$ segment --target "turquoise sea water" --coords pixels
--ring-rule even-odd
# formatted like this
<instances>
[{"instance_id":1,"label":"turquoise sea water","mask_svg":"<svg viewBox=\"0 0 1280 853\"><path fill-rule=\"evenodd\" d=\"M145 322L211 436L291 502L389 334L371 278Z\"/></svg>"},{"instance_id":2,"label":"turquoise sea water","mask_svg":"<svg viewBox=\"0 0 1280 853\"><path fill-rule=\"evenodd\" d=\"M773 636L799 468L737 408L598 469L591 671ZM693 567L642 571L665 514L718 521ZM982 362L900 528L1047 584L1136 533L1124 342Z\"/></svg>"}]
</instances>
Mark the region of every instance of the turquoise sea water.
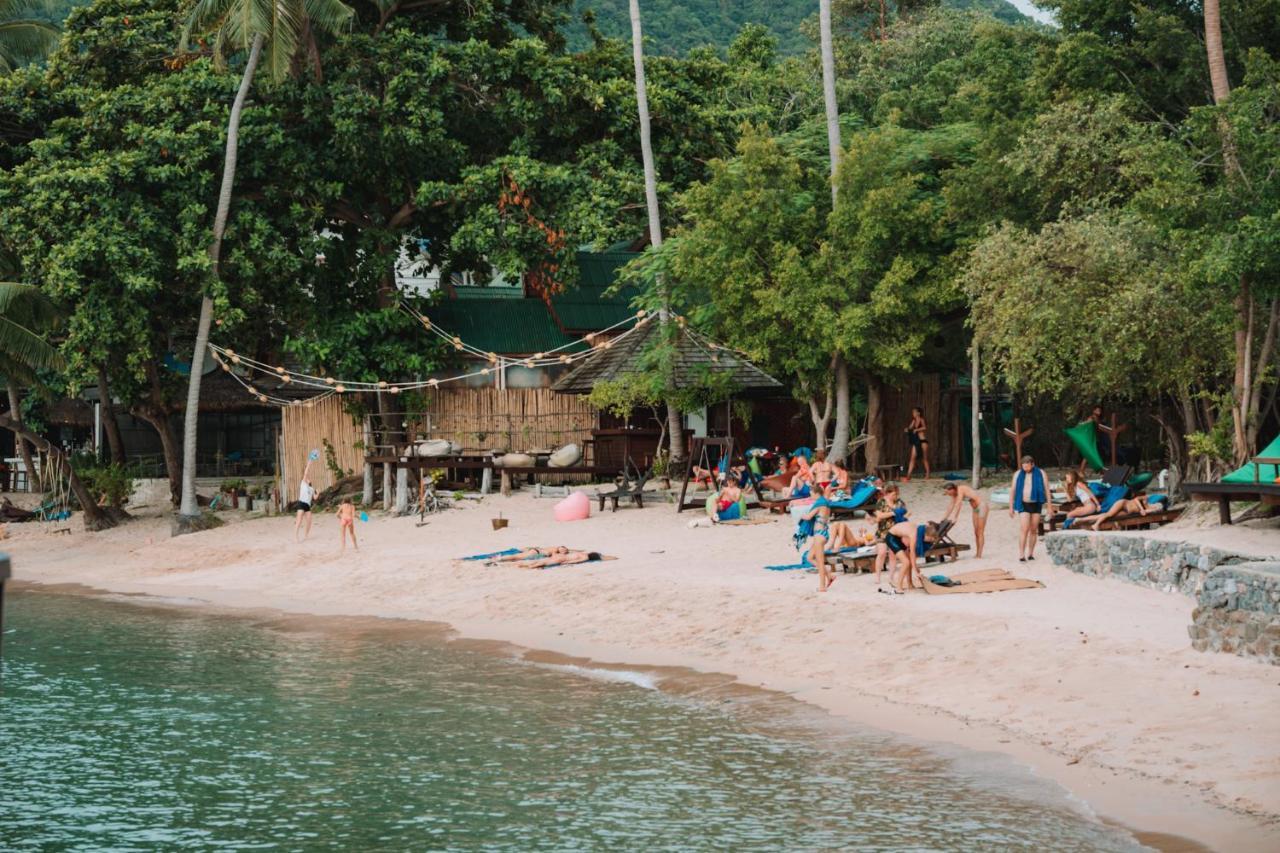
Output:
<instances>
[{"instance_id":1,"label":"turquoise sea water","mask_svg":"<svg viewBox=\"0 0 1280 853\"><path fill-rule=\"evenodd\" d=\"M1085 818L1056 788L999 762L943 755L874 733L844 732L793 702L709 686L681 697L647 688L644 674L584 674L571 668L533 664L447 642L432 631L393 623L242 618L28 590L10 596L0 697L0 850L137 849L541 850L628 849L1133 850L1130 836Z\"/></svg>"}]
</instances>

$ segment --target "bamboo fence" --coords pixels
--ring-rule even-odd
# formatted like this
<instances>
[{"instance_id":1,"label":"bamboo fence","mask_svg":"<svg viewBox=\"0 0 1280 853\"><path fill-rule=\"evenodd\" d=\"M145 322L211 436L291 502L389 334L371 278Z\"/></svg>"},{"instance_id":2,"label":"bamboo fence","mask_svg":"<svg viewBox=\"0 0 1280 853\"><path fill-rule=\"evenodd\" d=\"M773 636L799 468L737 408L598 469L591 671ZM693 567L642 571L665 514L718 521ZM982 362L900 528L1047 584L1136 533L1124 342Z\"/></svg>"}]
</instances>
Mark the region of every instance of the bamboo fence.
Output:
<instances>
[{"instance_id":1,"label":"bamboo fence","mask_svg":"<svg viewBox=\"0 0 1280 853\"><path fill-rule=\"evenodd\" d=\"M322 491L335 483L335 478L326 461L327 457L324 444L326 440L332 445L336 463L343 471L355 474L362 472L364 467L363 428L344 410L341 397L330 397L311 405L289 406L282 409L281 456L282 487L286 502L296 500L298 487L311 450L319 450L319 459L311 463L310 476L316 491Z\"/></svg>"},{"instance_id":2,"label":"bamboo fence","mask_svg":"<svg viewBox=\"0 0 1280 853\"><path fill-rule=\"evenodd\" d=\"M951 457L956 455L951 425L957 415L942 392L940 378L937 374L912 375L896 386L886 387L882 396L883 414L883 435L879 437L882 464L899 463L905 468L909 457L910 447L905 430L911 418L911 408L919 405L923 410L928 428L927 435L931 466L938 471L955 466L959 462ZM923 476L923 463L918 461L917 470L919 476Z\"/></svg>"},{"instance_id":3,"label":"bamboo fence","mask_svg":"<svg viewBox=\"0 0 1280 853\"><path fill-rule=\"evenodd\" d=\"M545 388L517 389L473 388L437 390L428 397L426 411L409 419L408 438L447 439L459 444L466 453L492 450L518 452L554 450L566 444L576 443L583 447L596 425L597 413L581 395L559 394Z\"/></svg>"}]
</instances>

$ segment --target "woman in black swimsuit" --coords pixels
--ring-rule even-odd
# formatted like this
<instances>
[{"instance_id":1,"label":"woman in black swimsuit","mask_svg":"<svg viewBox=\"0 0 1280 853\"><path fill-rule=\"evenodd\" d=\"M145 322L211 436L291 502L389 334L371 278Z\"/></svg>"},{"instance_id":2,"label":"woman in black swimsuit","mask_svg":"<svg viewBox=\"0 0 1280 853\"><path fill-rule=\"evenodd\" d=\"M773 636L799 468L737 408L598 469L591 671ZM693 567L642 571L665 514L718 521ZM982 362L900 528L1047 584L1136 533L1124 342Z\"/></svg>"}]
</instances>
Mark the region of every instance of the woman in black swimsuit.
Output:
<instances>
[{"instance_id":1,"label":"woman in black swimsuit","mask_svg":"<svg viewBox=\"0 0 1280 853\"><path fill-rule=\"evenodd\" d=\"M906 430L911 450L905 478L909 482L919 457L923 464L926 479L931 478L931 469L928 454L927 425L922 408L913 407L911 420Z\"/></svg>"}]
</instances>

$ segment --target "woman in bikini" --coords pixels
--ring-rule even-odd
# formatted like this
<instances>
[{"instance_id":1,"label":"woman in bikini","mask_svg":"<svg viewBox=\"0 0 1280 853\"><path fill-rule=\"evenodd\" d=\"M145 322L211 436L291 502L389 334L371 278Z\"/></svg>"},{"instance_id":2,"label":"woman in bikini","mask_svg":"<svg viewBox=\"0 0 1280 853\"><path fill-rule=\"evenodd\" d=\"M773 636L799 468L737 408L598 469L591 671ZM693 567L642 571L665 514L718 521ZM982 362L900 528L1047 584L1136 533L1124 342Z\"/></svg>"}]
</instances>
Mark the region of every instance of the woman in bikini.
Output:
<instances>
[{"instance_id":1,"label":"woman in bikini","mask_svg":"<svg viewBox=\"0 0 1280 853\"><path fill-rule=\"evenodd\" d=\"M944 487L944 492L953 500L943 517L944 521L958 522L960 511L963 504L967 501L971 507L975 544L975 558L981 558L985 542L985 528L990 509L989 501L970 486L962 483L948 482Z\"/></svg>"},{"instance_id":2,"label":"woman in bikini","mask_svg":"<svg viewBox=\"0 0 1280 853\"><path fill-rule=\"evenodd\" d=\"M827 485L834 479L834 467L827 459L825 450L820 449L815 452L815 460L810 469L810 474L812 481L820 492L825 492Z\"/></svg>"},{"instance_id":3,"label":"woman in bikini","mask_svg":"<svg viewBox=\"0 0 1280 853\"><path fill-rule=\"evenodd\" d=\"M487 561L486 565L504 562L518 562L563 555L570 552L566 546L541 547L533 546L521 550L513 554L497 557Z\"/></svg>"},{"instance_id":4,"label":"woman in bikini","mask_svg":"<svg viewBox=\"0 0 1280 853\"><path fill-rule=\"evenodd\" d=\"M900 499L898 485L891 483L884 487L882 495L871 514L877 525L874 570L877 590L889 594L905 592L904 588L907 581L922 588L915 560L915 544L916 526L908 521L908 514L905 503ZM885 590L880 583L881 573L891 554L895 565L890 570L890 590ZM905 565L899 575L899 564L905 557Z\"/></svg>"},{"instance_id":5,"label":"woman in bikini","mask_svg":"<svg viewBox=\"0 0 1280 853\"><path fill-rule=\"evenodd\" d=\"M918 459L923 463L926 479L931 478L931 469L928 454L927 424L924 417L923 409L919 407L913 407L911 420L906 430L911 449L906 474L903 480L910 481Z\"/></svg>"},{"instance_id":6,"label":"woman in bikini","mask_svg":"<svg viewBox=\"0 0 1280 853\"><path fill-rule=\"evenodd\" d=\"M830 521L831 501L835 499L834 489L829 486L825 493L818 498L808 513L802 516L802 520L814 522L810 537L800 545L805 552L809 563L818 568L819 578L819 592L826 592L835 579L834 573L825 560L828 551L837 552L844 549L857 547L860 543L849 526L843 523Z\"/></svg>"},{"instance_id":7,"label":"woman in bikini","mask_svg":"<svg viewBox=\"0 0 1280 853\"><path fill-rule=\"evenodd\" d=\"M1077 471L1069 470L1065 476L1065 490L1069 498L1079 502L1080 506L1067 512L1067 518L1082 518L1095 515L1101 512L1101 506L1097 498Z\"/></svg>"}]
</instances>

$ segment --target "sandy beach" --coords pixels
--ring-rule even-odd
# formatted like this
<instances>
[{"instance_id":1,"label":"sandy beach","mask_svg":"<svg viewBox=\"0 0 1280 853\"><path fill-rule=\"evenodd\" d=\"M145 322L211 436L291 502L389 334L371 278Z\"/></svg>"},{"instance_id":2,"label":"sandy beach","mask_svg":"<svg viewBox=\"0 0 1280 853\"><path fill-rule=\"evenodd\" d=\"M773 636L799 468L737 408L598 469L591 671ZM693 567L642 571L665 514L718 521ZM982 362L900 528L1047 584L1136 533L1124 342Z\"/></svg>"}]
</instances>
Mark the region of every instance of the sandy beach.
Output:
<instances>
[{"instance_id":1,"label":"sandy beach","mask_svg":"<svg viewBox=\"0 0 1280 853\"><path fill-rule=\"evenodd\" d=\"M750 526L688 527L701 513L676 514L669 503L595 514L587 522L552 522L553 502L525 491L507 498L492 496L427 519L382 517L357 525L362 550L340 556L334 515L318 515L309 541L294 544L292 517L243 519L209 532L171 539L160 507L138 509L138 520L103 534L52 535L37 525L10 525L7 543L17 580L43 584L81 584L101 590L187 598L212 604L319 614L368 615L447 622L464 637L501 640L612 665L682 666L733 675L745 684L774 689L876 728L1013 755L1071 790L1103 816L1140 830L1182 836L1221 850L1275 849L1280 842L1280 671L1248 659L1192 651L1187 633L1193 601L1183 595L1081 576L1051 565L1042 545L1034 563L1016 562L1014 522L993 506L985 558L963 557L954 570L1001 567L1044 582L1046 588L987 595L880 595L869 576L840 575L829 593L821 594L811 573L763 571L764 565L795 562L787 518ZM559 544L603 552L618 560L535 572L458 562L457 557L516 546ZM1223 530L1196 516L1160 533L1262 556L1280 554L1280 530L1258 524ZM941 517L945 502L938 479L903 486L915 520ZM500 510L511 526L494 532L489 521ZM965 512L956 540L973 541Z\"/></svg>"}]
</instances>

